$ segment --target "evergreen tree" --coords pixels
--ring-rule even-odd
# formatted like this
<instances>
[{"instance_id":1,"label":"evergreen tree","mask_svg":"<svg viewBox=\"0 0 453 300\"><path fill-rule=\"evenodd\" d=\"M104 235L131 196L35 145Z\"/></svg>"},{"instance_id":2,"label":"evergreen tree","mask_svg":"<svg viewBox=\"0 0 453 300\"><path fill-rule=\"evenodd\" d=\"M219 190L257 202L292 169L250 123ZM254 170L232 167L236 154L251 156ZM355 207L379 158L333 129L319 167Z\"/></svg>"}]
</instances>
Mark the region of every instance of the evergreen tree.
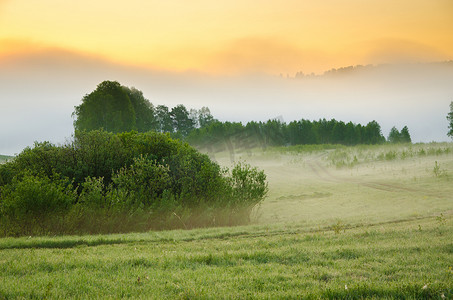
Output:
<instances>
[{"instance_id":1,"label":"evergreen tree","mask_svg":"<svg viewBox=\"0 0 453 300\"><path fill-rule=\"evenodd\" d=\"M366 125L365 130L365 136L362 135L363 141L364 143L369 144L380 144L384 142L385 142L385 138L382 135L380 124L373 120Z\"/></svg>"},{"instance_id":2,"label":"evergreen tree","mask_svg":"<svg viewBox=\"0 0 453 300\"><path fill-rule=\"evenodd\" d=\"M411 143L411 139L408 128L407 126L404 126L401 131L400 136L400 141L403 143Z\"/></svg>"},{"instance_id":3,"label":"evergreen tree","mask_svg":"<svg viewBox=\"0 0 453 300\"><path fill-rule=\"evenodd\" d=\"M400 139L401 135L397 128L395 126L391 128L388 138L388 141L391 143L400 143Z\"/></svg>"}]
</instances>

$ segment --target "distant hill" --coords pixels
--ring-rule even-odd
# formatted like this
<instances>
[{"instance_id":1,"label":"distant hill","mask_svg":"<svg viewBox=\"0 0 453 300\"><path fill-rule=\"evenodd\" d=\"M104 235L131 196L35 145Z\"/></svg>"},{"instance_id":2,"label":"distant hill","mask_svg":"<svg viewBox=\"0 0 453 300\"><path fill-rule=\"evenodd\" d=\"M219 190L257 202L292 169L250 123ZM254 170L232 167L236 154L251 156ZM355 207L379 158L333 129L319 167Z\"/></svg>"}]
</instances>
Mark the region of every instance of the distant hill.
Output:
<instances>
[{"instance_id":1,"label":"distant hill","mask_svg":"<svg viewBox=\"0 0 453 300\"><path fill-rule=\"evenodd\" d=\"M376 75L383 74L387 75L394 74L401 75L403 72L407 75L413 75L413 72L418 72L422 74L427 72L431 72L427 75L432 75L432 71L451 71L453 68L453 60L448 61L423 63L403 63L397 64L359 65L337 68L333 68L317 75L313 73L307 74L301 71L295 74L295 78L299 79L302 78L320 78L325 77L329 78L347 75L351 76L356 75L362 76L365 75Z\"/></svg>"}]
</instances>

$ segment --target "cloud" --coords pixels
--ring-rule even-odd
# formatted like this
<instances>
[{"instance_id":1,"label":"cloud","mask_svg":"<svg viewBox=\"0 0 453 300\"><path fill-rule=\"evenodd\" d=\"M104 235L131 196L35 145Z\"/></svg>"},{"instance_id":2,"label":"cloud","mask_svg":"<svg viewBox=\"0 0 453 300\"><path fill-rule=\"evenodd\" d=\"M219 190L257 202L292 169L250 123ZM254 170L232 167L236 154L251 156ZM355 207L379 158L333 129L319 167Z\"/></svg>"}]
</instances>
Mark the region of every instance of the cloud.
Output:
<instances>
[{"instance_id":1,"label":"cloud","mask_svg":"<svg viewBox=\"0 0 453 300\"><path fill-rule=\"evenodd\" d=\"M381 39L370 42L368 46L370 48L365 56L365 60L371 63L377 64L382 63L404 63L427 62L452 59L448 55L437 49L428 45L409 40L388 38L386 39Z\"/></svg>"},{"instance_id":2,"label":"cloud","mask_svg":"<svg viewBox=\"0 0 453 300\"><path fill-rule=\"evenodd\" d=\"M291 43L275 38L246 37L234 40L229 43L222 49L213 54L208 60L204 69L236 74L239 73L271 73L269 74L290 73L292 76L296 72L303 70L315 70L320 71L329 67L332 61L326 54L321 51L301 49Z\"/></svg>"}]
</instances>

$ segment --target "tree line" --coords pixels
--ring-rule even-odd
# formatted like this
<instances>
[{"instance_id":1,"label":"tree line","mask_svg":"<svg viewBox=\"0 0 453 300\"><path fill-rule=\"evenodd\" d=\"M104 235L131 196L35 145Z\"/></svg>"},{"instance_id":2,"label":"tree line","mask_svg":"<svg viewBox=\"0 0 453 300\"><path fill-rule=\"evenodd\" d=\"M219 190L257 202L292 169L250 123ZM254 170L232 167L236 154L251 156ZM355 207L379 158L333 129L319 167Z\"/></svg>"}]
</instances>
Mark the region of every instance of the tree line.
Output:
<instances>
[{"instance_id":1,"label":"tree line","mask_svg":"<svg viewBox=\"0 0 453 300\"><path fill-rule=\"evenodd\" d=\"M188 142L195 145L206 146L220 142L233 143L235 148L246 148L276 146L298 145L307 144L342 144L346 145L369 144L379 144L386 141L382 134L380 125L375 121L371 121L367 125L355 124L351 122L347 123L333 119L330 120L322 119L318 121L311 121L303 119L299 121L293 121L287 124L278 120L269 120L266 122L248 122L245 126L241 123L223 122L214 122L207 126L195 129L191 133L187 138Z\"/></svg>"},{"instance_id":2,"label":"tree line","mask_svg":"<svg viewBox=\"0 0 453 300\"><path fill-rule=\"evenodd\" d=\"M122 85L115 81L104 81L98 85L94 91L84 96L80 105L75 107L73 114L75 130L86 131L101 129L106 131L115 133L126 132L134 130L140 132L154 131L171 133L173 136L183 138L189 135L191 131L198 127L203 127L214 120L208 108L204 107L199 110L193 109L188 110L185 106L181 104L171 108L164 105L160 105L154 106L149 100L145 98L142 92L134 87L130 88Z\"/></svg>"},{"instance_id":3,"label":"tree line","mask_svg":"<svg viewBox=\"0 0 453 300\"><path fill-rule=\"evenodd\" d=\"M207 106L200 109L187 109L184 105L180 104L172 108L162 105L154 106L138 89L126 87L115 81L104 81L92 92L84 96L80 105L75 107L73 115L75 117L74 126L76 130L92 130L103 129L107 131L116 133L134 130L140 132L154 131L170 133L172 137L179 138L199 147L214 147L218 143L225 147L245 148L310 144L341 144L346 145L369 144L380 144L386 142L378 122L372 121L365 125L342 121L321 119L317 121L312 121L304 119L287 123L276 120L269 120L265 122L250 121L245 125L235 122L221 122L214 118ZM411 142L407 125L400 132L393 126L388 139L389 143Z\"/></svg>"}]
</instances>

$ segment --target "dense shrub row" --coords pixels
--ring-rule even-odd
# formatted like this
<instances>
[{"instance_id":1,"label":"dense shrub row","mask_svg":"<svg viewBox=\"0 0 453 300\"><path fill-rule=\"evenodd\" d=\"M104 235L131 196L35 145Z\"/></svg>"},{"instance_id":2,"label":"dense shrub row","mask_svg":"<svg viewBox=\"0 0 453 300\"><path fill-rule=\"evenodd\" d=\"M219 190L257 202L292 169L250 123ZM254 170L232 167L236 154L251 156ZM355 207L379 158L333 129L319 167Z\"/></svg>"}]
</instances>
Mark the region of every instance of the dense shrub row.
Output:
<instances>
[{"instance_id":1,"label":"dense shrub row","mask_svg":"<svg viewBox=\"0 0 453 300\"><path fill-rule=\"evenodd\" d=\"M251 209L263 199L267 192L266 176L263 172L244 164L238 164L229 172L187 144L170 138L167 134L152 132L143 133L131 132L116 134L101 131L75 132L73 141L62 146L56 146L47 142L37 143L31 148L27 148L12 161L0 166L0 209L1 235L45 234L52 233L98 233L212 225L232 225L247 222Z\"/></svg>"}]
</instances>

